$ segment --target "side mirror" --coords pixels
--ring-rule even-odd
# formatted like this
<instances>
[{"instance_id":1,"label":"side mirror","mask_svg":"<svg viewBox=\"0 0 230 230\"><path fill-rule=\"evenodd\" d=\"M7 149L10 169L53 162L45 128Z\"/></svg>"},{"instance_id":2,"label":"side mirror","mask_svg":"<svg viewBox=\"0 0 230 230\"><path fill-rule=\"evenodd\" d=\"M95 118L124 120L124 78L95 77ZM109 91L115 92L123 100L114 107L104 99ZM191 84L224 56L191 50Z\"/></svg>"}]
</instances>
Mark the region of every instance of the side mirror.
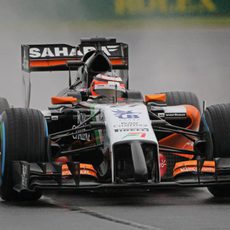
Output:
<instances>
[{"instance_id":1,"label":"side mirror","mask_svg":"<svg viewBox=\"0 0 230 230\"><path fill-rule=\"evenodd\" d=\"M69 96L65 97L61 97L56 96L54 97L53 98L52 96L51 101L53 105L62 104L73 104L77 102L77 98Z\"/></svg>"}]
</instances>

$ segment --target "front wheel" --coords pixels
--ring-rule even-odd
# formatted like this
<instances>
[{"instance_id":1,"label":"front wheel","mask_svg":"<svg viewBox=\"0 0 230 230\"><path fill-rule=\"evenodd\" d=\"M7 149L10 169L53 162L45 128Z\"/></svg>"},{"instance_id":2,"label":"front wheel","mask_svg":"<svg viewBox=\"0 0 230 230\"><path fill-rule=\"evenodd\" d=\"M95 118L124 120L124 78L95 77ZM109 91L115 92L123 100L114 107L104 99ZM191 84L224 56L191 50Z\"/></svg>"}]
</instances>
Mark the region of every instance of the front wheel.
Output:
<instances>
[{"instance_id":1,"label":"front wheel","mask_svg":"<svg viewBox=\"0 0 230 230\"><path fill-rule=\"evenodd\" d=\"M16 192L13 187L13 177L12 162L15 161L40 162L44 162L47 160L46 147L46 141L47 137L46 130L46 125L44 117L40 111L32 109L12 108L4 111L1 118L1 162L0 166L1 182L1 195L2 199L7 201L22 200L35 200L40 199L41 193L37 191L25 192Z\"/></svg>"},{"instance_id":2,"label":"front wheel","mask_svg":"<svg viewBox=\"0 0 230 230\"><path fill-rule=\"evenodd\" d=\"M216 105L213 105L207 108L204 114L204 118L206 122L203 124L207 124L207 128L210 135L209 144L208 142L209 148L209 154L213 158L230 158L230 147L229 143L230 137L230 120L229 122L230 114L230 104L220 104ZM213 196L218 197L230 197L230 185L215 185L213 186L209 186L208 189L210 193L212 193Z\"/></svg>"}]
</instances>

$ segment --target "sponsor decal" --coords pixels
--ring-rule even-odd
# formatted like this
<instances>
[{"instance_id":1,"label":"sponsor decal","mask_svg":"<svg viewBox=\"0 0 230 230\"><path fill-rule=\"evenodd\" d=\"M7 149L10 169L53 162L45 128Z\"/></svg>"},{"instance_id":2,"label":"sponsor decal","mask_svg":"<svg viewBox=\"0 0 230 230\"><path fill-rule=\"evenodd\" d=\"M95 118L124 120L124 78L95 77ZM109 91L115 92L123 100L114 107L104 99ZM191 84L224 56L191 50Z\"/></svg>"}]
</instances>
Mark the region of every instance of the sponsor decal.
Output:
<instances>
[{"instance_id":1,"label":"sponsor decal","mask_svg":"<svg viewBox=\"0 0 230 230\"><path fill-rule=\"evenodd\" d=\"M157 116L161 118L186 118L187 114L186 116L186 113L182 112L175 112L169 113L159 112L155 114L157 115ZM153 108L152 111L154 112Z\"/></svg>"},{"instance_id":2,"label":"sponsor decal","mask_svg":"<svg viewBox=\"0 0 230 230\"><path fill-rule=\"evenodd\" d=\"M146 133L144 132L129 132L129 133L125 135L122 139L133 137L138 138L145 138L146 137Z\"/></svg>"},{"instance_id":3,"label":"sponsor decal","mask_svg":"<svg viewBox=\"0 0 230 230\"><path fill-rule=\"evenodd\" d=\"M188 166L190 167L185 166L183 167L181 167L180 170L182 172L191 172L192 171L197 172L197 167L193 166Z\"/></svg>"},{"instance_id":4,"label":"sponsor decal","mask_svg":"<svg viewBox=\"0 0 230 230\"><path fill-rule=\"evenodd\" d=\"M160 173L161 177L164 177L165 173L166 175L167 169L167 161L166 157L162 154L158 155L160 156L159 163L160 169Z\"/></svg>"},{"instance_id":5,"label":"sponsor decal","mask_svg":"<svg viewBox=\"0 0 230 230\"><path fill-rule=\"evenodd\" d=\"M166 159L161 159L160 163L160 167L163 168L166 166L167 166L167 162Z\"/></svg>"},{"instance_id":6,"label":"sponsor decal","mask_svg":"<svg viewBox=\"0 0 230 230\"><path fill-rule=\"evenodd\" d=\"M159 112L161 113L157 113L157 116L161 118L183 118L181 117L185 118L186 117L186 113L182 113L178 112L177 114L177 112L173 113L167 113Z\"/></svg>"},{"instance_id":7,"label":"sponsor decal","mask_svg":"<svg viewBox=\"0 0 230 230\"><path fill-rule=\"evenodd\" d=\"M165 113L165 117L167 118L168 117L186 117L186 113Z\"/></svg>"},{"instance_id":8,"label":"sponsor decal","mask_svg":"<svg viewBox=\"0 0 230 230\"><path fill-rule=\"evenodd\" d=\"M136 119L140 118L139 115L141 113L130 110L128 111L120 110L112 110L112 111L116 117L118 117L120 119Z\"/></svg>"},{"instance_id":9,"label":"sponsor decal","mask_svg":"<svg viewBox=\"0 0 230 230\"><path fill-rule=\"evenodd\" d=\"M51 45L49 46L35 46L30 48L29 51L29 56L31 59L44 58L49 58L68 57L81 57L83 56L90 51L95 50L97 49L93 46L82 47L81 49L76 48L78 47L68 46L55 46ZM102 46L102 51L108 56L120 56L121 52L118 45L114 45L116 46Z\"/></svg>"},{"instance_id":10,"label":"sponsor decal","mask_svg":"<svg viewBox=\"0 0 230 230\"><path fill-rule=\"evenodd\" d=\"M149 129L147 128L118 128L113 130L116 132L149 132Z\"/></svg>"},{"instance_id":11,"label":"sponsor decal","mask_svg":"<svg viewBox=\"0 0 230 230\"><path fill-rule=\"evenodd\" d=\"M42 47L36 48L38 47L32 47L34 48L30 48L29 53L30 58L44 58L61 57L75 57L77 52L76 51L76 47L71 47L73 48L67 47Z\"/></svg>"},{"instance_id":12,"label":"sponsor decal","mask_svg":"<svg viewBox=\"0 0 230 230\"><path fill-rule=\"evenodd\" d=\"M108 56L119 56L121 55L120 50L118 45L110 45L108 46L102 46L101 48L104 53ZM90 51L96 50L97 49L93 46L86 46L88 47L83 47L82 50L78 50L77 54L78 56L82 56L84 55Z\"/></svg>"},{"instance_id":13,"label":"sponsor decal","mask_svg":"<svg viewBox=\"0 0 230 230\"><path fill-rule=\"evenodd\" d=\"M117 132L149 132L149 129L147 124L144 124L139 122L135 120L131 120L130 122L130 120L126 121L127 120L123 120L118 124L113 125L114 131Z\"/></svg>"},{"instance_id":14,"label":"sponsor decal","mask_svg":"<svg viewBox=\"0 0 230 230\"><path fill-rule=\"evenodd\" d=\"M135 121L122 121L119 125L119 127L126 128L141 127L143 127L143 124L139 124L139 122Z\"/></svg>"},{"instance_id":15,"label":"sponsor decal","mask_svg":"<svg viewBox=\"0 0 230 230\"><path fill-rule=\"evenodd\" d=\"M165 113L158 113L157 116L161 118L164 118L165 117Z\"/></svg>"},{"instance_id":16,"label":"sponsor decal","mask_svg":"<svg viewBox=\"0 0 230 230\"><path fill-rule=\"evenodd\" d=\"M77 132L79 131L75 130L77 131L73 131L73 133L72 137L74 140L78 140L89 141L90 139L90 133L82 133L78 134ZM79 113L76 118L77 118L78 123L81 123L87 119L87 115L84 113ZM77 125L73 125L72 128L73 129L77 128ZM85 129L81 129L81 132L85 131Z\"/></svg>"},{"instance_id":17,"label":"sponsor decal","mask_svg":"<svg viewBox=\"0 0 230 230\"><path fill-rule=\"evenodd\" d=\"M83 134L73 134L72 137L74 140L80 140L89 141L90 139L90 134L86 133L81 133ZM74 125L73 124L72 129L74 129L78 126ZM85 131L85 129L80 130L83 131Z\"/></svg>"},{"instance_id":18,"label":"sponsor decal","mask_svg":"<svg viewBox=\"0 0 230 230\"><path fill-rule=\"evenodd\" d=\"M190 172L194 174L197 174L197 167L195 166L186 166L182 167L179 169L181 173L188 172ZM213 173L215 172L215 168L211 167L202 167L201 172L206 173L204 172L209 173Z\"/></svg>"}]
</instances>

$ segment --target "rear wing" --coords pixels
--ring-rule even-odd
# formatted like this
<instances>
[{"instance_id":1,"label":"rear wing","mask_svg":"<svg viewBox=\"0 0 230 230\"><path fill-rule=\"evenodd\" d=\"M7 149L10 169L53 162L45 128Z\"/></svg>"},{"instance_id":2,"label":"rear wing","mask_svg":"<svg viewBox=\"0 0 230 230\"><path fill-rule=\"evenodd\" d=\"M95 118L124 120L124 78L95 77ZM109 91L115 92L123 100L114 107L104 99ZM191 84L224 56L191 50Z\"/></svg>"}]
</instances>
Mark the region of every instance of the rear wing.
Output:
<instances>
[{"instance_id":1,"label":"rear wing","mask_svg":"<svg viewBox=\"0 0 230 230\"><path fill-rule=\"evenodd\" d=\"M99 48L107 55L111 62L113 69L128 69L128 45L124 43L117 43L116 39L95 38L91 39L82 39L80 44L77 46L73 46L65 44L51 44L23 45L21 46L22 70L26 72L43 71L52 71L69 70L69 67L67 65L68 61L81 61L84 55L90 51L95 50ZM71 68L71 70L79 68L76 66Z\"/></svg>"}]
</instances>

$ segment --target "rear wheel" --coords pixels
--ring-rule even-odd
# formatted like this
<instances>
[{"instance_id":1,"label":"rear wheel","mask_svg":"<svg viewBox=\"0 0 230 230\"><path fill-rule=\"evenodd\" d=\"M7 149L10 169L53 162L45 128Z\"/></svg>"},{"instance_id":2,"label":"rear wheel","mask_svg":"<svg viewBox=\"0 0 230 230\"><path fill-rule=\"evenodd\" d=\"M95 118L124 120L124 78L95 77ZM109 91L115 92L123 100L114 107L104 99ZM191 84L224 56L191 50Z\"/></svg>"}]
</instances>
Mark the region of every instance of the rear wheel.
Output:
<instances>
[{"instance_id":1,"label":"rear wheel","mask_svg":"<svg viewBox=\"0 0 230 230\"><path fill-rule=\"evenodd\" d=\"M230 137L230 120L229 122L230 114L230 104L219 104L217 105L213 105L207 108L204 114L210 134L212 141L208 144L212 147L210 149L212 153L212 158L230 158L230 147L229 143ZM208 189L215 197L230 197L230 185L216 185L212 186L209 186Z\"/></svg>"},{"instance_id":2,"label":"rear wheel","mask_svg":"<svg viewBox=\"0 0 230 230\"><path fill-rule=\"evenodd\" d=\"M195 106L200 112L199 98L198 100L198 98L194 93L190 92L177 91L173 91L171 92L165 92L166 96L166 101L167 105L171 106L178 105L182 105L186 104Z\"/></svg>"},{"instance_id":3,"label":"rear wheel","mask_svg":"<svg viewBox=\"0 0 230 230\"><path fill-rule=\"evenodd\" d=\"M40 199L41 193L36 191L34 192L29 192L25 191L21 192L16 192L13 188L13 182L12 161L22 160L29 162L43 162L47 160L46 147L46 126L44 117L40 111L32 109L13 108L7 110L3 112L1 122L1 163L0 167L1 179L1 198L7 201L20 200L35 200Z\"/></svg>"},{"instance_id":4,"label":"rear wheel","mask_svg":"<svg viewBox=\"0 0 230 230\"><path fill-rule=\"evenodd\" d=\"M193 106L200 111L199 99L198 98L195 94L191 92L179 91L172 91L170 92L163 92L166 96L166 102L167 106L191 105ZM164 178L166 180L171 179L172 177L174 167L177 161L178 162L188 160L188 158L180 155L178 155L162 152L162 160L167 162L167 167L165 167ZM184 128L188 128L191 124L192 121L189 117L185 119L183 117L182 119L178 117L179 118L173 119L168 120L168 122L173 125ZM192 141L191 141L180 135L176 134L175 139L175 145L176 147L178 142L181 145L183 142L185 146L193 145ZM162 133L164 134L157 134L159 139L162 139L173 134L169 133L166 133L168 134ZM194 126L194 130L198 129ZM174 111L177 111L175 107Z\"/></svg>"}]
</instances>

